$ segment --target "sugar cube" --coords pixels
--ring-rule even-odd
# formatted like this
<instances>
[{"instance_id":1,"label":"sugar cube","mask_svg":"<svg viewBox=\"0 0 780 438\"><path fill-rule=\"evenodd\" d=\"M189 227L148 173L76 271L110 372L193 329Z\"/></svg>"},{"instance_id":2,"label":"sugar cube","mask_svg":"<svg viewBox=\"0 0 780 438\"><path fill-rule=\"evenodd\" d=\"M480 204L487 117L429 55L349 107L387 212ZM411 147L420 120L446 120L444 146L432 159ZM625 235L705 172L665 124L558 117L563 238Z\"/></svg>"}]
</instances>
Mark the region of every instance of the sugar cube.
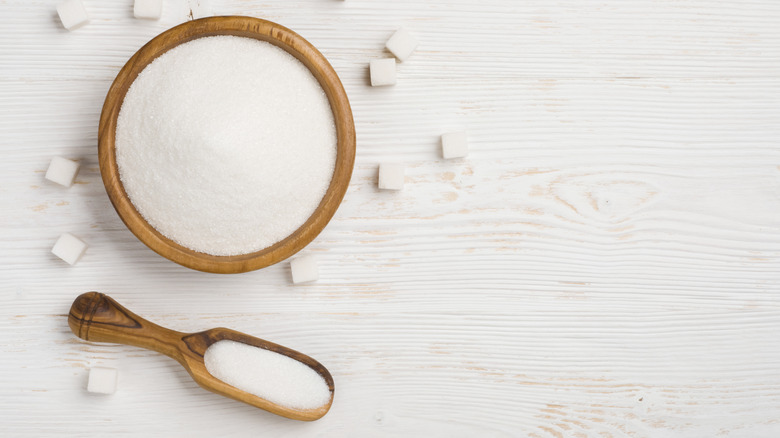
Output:
<instances>
[{"instance_id":1,"label":"sugar cube","mask_svg":"<svg viewBox=\"0 0 780 438\"><path fill-rule=\"evenodd\" d=\"M454 132L443 134L441 138L442 154L443 158L447 159L467 157L468 152L467 133L463 130L458 132Z\"/></svg>"},{"instance_id":2,"label":"sugar cube","mask_svg":"<svg viewBox=\"0 0 780 438\"><path fill-rule=\"evenodd\" d=\"M317 281L319 277L318 272L318 268L316 258L312 255L307 255L293 259L290 264L292 273L292 279L294 284Z\"/></svg>"},{"instance_id":3,"label":"sugar cube","mask_svg":"<svg viewBox=\"0 0 780 438\"><path fill-rule=\"evenodd\" d=\"M212 7L209 0L188 0L188 6L190 10L193 19L197 19L213 15Z\"/></svg>"},{"instance_id":4,"label":"sugar cube","mask_svg":"<svg viewBox=\"0 0 780 438\"><path fill-rule=\"evenodd\" d=\"M54 157L50 163L44 178L66 187L70 187L74 181L79 169L79 163L71 160L60 157Z\"/></svg>"},{"instance_id":5,"label":"sugar cube","mask_svg":"<svg viewBox=\"0 0 780 438\"><path fill-rule=\"evenodd\" d=\"M135 0L134 5L134 16L137 18L142 19L159 20L162 14L163 0Z\"/></svg>"},{"instance_id":6,"label":"sugar cube","mask_svg":"<svg viewBox=\"0 0 780 438\"><path fill-rule=\"evenodd\" d=\"M370 70L371 86L381 86L394 85L396 82L396 61L392 58L381 59L371 60L369 68Z\"/></svg>"},{"instance_id":7,"label":"sugar cube","mask_svg":"<svg viewBox=\"0 0 780 438\"><path fill-rule=\"evenodd\" d=\"M396 31L386 43L386 48L396 57L402 62L406 60L414 51L417 47L419 43L408 30L401 28Z\"/></svg>"},{"instance_id":8,"label":"sugar cube","mask_svg":"<svg viewBox=\"0 0 780 438\"><path fill-rule=\"evenodd\" d=\"M113 368L103 367L92 367L89 372L87 391L92 393L105 394L112 394L116 391L117 379L117 370Z\"/></svg>"},{"instance_id":9,"label":"sugar cube","mask_svg":"<svg viewBox=\"0 0 780 438\"><path fill-rule=\"evenodd\" d=\"M56 9L63 26L68 30L73 30L89 22L89 17L81 0L67 0L57 5Z\"/></svg>"},{"instance_id":10,"label":"sugar cube","mask_svg":"<svg viewBox=\"0 0 780 438\"><path fill-rule=\"evenodd\" d=\"M77 262L87 249L87 244L81 240L69 233L64 233L58 239L51 251L52 253L66 262L71 265L73 265Z\"/></svg>"},{"instance_id":11,"label":"sugar cube","mask_svg":"<svg viewBox=\"0 0 780 438\"><path fill-rule=\"evenodd\" d=\"M382 163L379 168L378 181L378 185L379 189L390 190L399 190L403 189L404 183L404 166L401 164Z\"/></svg>"}]
</instances>

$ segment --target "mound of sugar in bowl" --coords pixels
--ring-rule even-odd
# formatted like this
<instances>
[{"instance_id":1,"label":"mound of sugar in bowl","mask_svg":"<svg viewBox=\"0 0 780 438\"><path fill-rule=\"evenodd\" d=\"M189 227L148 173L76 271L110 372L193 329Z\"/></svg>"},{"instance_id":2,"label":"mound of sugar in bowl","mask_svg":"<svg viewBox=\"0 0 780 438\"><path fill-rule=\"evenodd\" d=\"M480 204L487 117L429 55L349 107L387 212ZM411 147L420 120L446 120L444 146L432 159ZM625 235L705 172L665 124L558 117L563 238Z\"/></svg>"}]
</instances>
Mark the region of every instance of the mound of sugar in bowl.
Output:
<instances>
[{"instance_id":1,"label":"mound of sugar in bowl","mask_svg":"<svg viewBox=\"0 0 780 438\"><path fill-rule=\"evenodd\" d=\"M286 238L307 221L324 197L333 175L337 154L337 139L334 118L326 94L310 71L292 55L270 43L237 36L215 36L196 39L173 48L156 59L139 74L125 96L118 118L116 132L116 159L122 184L131 202L148 223L168 238L192 250L219 256L247 254L264 249Z\"/></svg>"}]
</instances>

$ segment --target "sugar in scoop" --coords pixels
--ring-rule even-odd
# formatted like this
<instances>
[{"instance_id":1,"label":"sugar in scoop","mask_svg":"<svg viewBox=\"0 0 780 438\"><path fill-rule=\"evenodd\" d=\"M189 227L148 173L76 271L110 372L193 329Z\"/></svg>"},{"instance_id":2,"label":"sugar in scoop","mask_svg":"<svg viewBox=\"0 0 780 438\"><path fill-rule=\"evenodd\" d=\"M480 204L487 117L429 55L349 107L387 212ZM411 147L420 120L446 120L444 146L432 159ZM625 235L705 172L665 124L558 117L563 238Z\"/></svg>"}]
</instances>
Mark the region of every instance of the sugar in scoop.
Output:
<instances>
[{"instance_id":1,"label":"sugar in scoop","mask_svg":"<svg viewBox=\"0 0 780 438\"><path fill-rule=\"evenodd\" d=\"M204 355L204 361L207 371L215 377L239 389L252 394L276 404L296 409L316 409L329 403L331 396L330 389L321 375L308 366L287 356L268 350L239 342L228 340L221 340L209 346Z\"/></svg>"},{"instance_id":2,"label":"sugar in scoop","mask_svg":"<svg viewBox=\"0 0 780 438\"><path fill-rule=\"evenodd\" d=\"M145 348L167 355L183 366L198 385L211 391L288 418L304 421L318 420L328 412L333 400L334 382L330 373L321 363L302 353L228 328L218 327L194 333L184 333L157 325L139 316L104 294L90 291L75 298L68 315L68 324L73 333L85 340L95 342L113 342ZM111 383L106 378L98 383Z\"/></svg>"}]
</instances>

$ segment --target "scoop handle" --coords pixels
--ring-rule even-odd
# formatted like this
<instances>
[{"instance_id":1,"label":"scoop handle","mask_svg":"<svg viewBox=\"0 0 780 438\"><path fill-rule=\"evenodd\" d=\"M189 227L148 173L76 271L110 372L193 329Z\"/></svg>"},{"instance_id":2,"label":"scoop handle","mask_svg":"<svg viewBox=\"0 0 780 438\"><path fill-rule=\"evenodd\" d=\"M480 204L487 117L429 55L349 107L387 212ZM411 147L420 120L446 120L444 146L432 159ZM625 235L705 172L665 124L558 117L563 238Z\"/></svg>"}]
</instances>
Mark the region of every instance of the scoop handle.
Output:
<instances>
[{"instance_id":1,"label":"scoop handle","mask_svg":"<svg viewBox=\"0 0 780 438\"><path fill-rule=\"evenodd\" d=\"M183 333L168 329L153 323L135 314L105 294L97 292L87 292L77 297L72 304L68 317L68 323L73 333L79 337L88 341L116 343L140 347L159 352L182 362L181 350Z\"/></svg>"}]
</instances>

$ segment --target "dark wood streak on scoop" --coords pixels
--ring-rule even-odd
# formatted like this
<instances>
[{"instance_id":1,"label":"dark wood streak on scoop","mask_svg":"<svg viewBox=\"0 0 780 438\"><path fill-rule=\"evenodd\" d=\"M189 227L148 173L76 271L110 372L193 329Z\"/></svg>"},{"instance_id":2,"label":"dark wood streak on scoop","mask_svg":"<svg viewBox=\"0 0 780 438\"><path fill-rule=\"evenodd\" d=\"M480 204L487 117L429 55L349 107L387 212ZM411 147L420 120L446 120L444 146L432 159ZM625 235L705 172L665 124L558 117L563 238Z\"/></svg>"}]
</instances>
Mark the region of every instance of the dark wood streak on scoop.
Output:
<instances>
[{"instance_id":1,"label":"dark wood streak on scoop","mask_svg":"<svg viewBox=\"0 0 780 438\"><path fill-rule=\"evenodd\" d=\"M215 328L196 333L183 333L160 326L136 315L105 294L94 292L88 292L77 297L73 303L68 316L68 323L73 333L79 337L88 341L119 343L149 349L166 355L178 361L188 372L196 383L205 389L291 419L306 421L317 420L327 413L333 401L334 385L332 376L324 366L312 358L294 350L226 328ZM221 340L230 340L255 346L287 356L308 366L318 373L326 382L332 395L327 404L315 409L300 410L278 405L234 387L212 376L206 369L204 362L204 355L207 348L214 343Z\"/></svg>"}]
</instances>

